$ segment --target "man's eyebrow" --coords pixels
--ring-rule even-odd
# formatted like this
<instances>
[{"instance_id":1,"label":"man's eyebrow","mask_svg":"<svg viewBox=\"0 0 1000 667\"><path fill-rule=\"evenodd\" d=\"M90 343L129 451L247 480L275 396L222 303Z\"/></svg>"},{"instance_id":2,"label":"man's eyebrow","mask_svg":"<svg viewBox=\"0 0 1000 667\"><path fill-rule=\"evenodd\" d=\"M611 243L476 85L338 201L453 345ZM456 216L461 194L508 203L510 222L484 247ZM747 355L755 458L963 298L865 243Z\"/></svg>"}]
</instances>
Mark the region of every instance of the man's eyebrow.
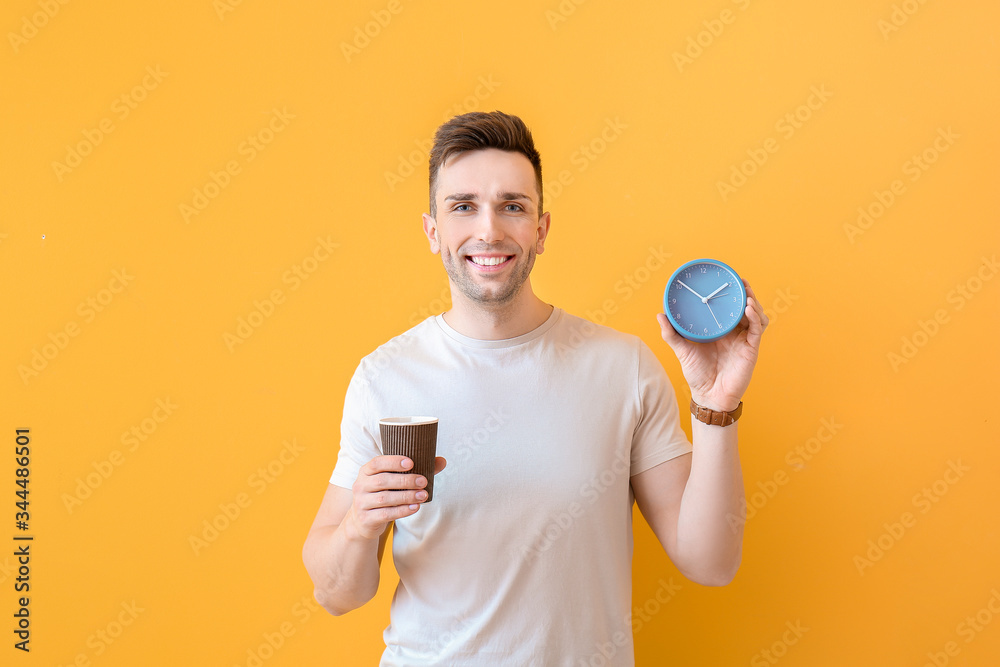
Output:
<instances>
[{"instance_id":1,"label":"man's eyebrow","mask_svg":"<svg viewBox=\"0 0 1000 667\"><path fill-rule=\"evenodd\" d=\"M476 193L455 193L445 197L444 201L469 201L478 199Z\"/></svg>"},{"instance_id":2,"label":"man's eyebrow","mask_svg":"<svg viewBox=\"0 0 1000 667\"><path fill-rule=\"evenodd\" d=\"M532 199L526 194L515 192L502 192L498 194L498 198L505 201L512 200L526 200L530 201Z\"/></svg>"},{"instance_id":3,"label":"man's eyebrow","mask_svg":"<svg viewBox=\"0 0 1000 667\"><path fill-rule=\"evenodd\" d=\"M475 201L479 197L474 193L455 193L446 196L443 201ZM531 200L530 196L517 192L501 192L497 194L497 198L504 201L517 200Z\"/></svg>"}]
</instances>

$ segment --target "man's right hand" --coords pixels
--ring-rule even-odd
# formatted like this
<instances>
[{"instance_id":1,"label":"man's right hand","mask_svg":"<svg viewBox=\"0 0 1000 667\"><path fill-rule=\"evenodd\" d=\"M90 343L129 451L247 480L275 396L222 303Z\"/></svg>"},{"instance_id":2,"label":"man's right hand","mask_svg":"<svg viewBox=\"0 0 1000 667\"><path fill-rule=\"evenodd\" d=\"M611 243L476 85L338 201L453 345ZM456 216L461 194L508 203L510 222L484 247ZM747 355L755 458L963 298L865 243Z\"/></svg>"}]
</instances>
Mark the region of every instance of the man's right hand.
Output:
<instances>
[{"instance_id":1,"label":"man's right hand","mask_svg":"<svg viewBox=\"0 0 1000 667\"><path fill-rule=\"evenodd\" d=\"M362 467L351 490L329 483L303 548L303 561L314 584L316 600L332 614L339 615L361 606L374 597L378 588L382 555L388 536L388 526L395 520L414 514L426 499L426 479L422 476L406 472L412 469L412 460L402 456L377 456ZM446 464L445 458L437 457L434 472L442 471Z\"/></svg>"},{"instance_id":2,"label":"man's right hand","mask_svg":"<svg viewBox=\"0 0 1000 667\"><path fill-rule=\"evenodd\" d=\"M373 458L361 468L352 489L353 501L347 520L358 536L370 540L379 539L391 522L416 513L427 497L426 487L427 481L423 475L403 474L414 466L412 460L403 456L385 455ZM437 457L435 463L435 473L440 473L446 465L444 457Z\"/></svg>"}]
</instances>

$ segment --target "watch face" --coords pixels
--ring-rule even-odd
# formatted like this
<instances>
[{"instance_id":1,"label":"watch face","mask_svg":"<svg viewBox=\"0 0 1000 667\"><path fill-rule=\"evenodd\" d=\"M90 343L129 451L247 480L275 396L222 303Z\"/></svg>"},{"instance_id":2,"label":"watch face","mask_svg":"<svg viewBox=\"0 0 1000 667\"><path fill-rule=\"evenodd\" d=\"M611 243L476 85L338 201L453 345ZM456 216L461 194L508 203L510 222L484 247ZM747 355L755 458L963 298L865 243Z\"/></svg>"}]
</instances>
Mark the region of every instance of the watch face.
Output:
<instances>
[{"instance_id":1,"label":"watch face","mask_svg":"<svg viewBox=\"0 0 1000 667\"><path fill-rule=\"evenodd\" d=\"M685 264L675 271L668 282L664 295L664 310L672 326L686 339L700 342L709 341L722 337L734 329L742 319L746 305L746 295L742 280L733 269L720 261L709 259L698 259Z\"/></svg>"}]
</instances>

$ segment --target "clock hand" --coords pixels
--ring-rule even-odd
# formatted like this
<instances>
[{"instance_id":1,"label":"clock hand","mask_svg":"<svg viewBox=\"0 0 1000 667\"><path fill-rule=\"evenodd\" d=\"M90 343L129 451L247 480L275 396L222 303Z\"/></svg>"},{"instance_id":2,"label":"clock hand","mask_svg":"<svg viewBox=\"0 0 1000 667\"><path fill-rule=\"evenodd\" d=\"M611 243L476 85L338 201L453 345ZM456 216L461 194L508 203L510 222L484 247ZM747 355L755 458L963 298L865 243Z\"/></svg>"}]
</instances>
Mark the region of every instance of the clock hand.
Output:
<instances>
[{"instance_id":1,"label":"clock hand","mask_svg":"<svg viewBox=\"0 0 1000 667\"><path fill-rule=\"evenodd\" d=\"M713 317L718 327L721 329L722 327L717 318L714 314L714 312L711 308L710 303L709 305L706 300L706 305L709 309L709 310Z\"/></svg>"},{"instance_id":2,"label":"clock hand","mask_svg":"<svg viewBox=\"0 0 1000 667\"><path fill-rule=\"evenodd\" d=\"M712 298L719 292L731 284L727 282L721 286L706 297L702 300L706 301Z\"/></svg>"},{"instance_id":3,"label":"clock hand","mask_svg":"<svg viewBox=\"0 0 1000 667\"><path fill-rule=\"evenodd\" d=\"M722 297L728 295L728 292L724 292L711 297L706 297L706 299L709 299Z\"/></svg>"},{"instance_id":4,"label":"clock hand","mask_svg":"<svg viewBox=\"0 0 1000 667\"><path fill-rule=\"evenodd\" d=\"M700 299L704 302L706 301L706 298L699 294L680 280L676 281L684 287L690 291L694 294Z\"/></svg>"}]
</instances>

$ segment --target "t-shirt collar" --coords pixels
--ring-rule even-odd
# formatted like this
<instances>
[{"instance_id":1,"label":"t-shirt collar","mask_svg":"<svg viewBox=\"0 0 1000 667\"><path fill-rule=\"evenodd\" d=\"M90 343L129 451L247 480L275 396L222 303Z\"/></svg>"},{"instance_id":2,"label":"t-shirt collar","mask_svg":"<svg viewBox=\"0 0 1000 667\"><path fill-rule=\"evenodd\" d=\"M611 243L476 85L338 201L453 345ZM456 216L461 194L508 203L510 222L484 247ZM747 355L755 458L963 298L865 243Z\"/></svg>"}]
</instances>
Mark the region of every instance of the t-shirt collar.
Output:
<instances>
[{"instance_id":1,"label":"t-shirt collar","mask_svg":"<svg viewBox=\"0 0 1000 667\"><path fill-rule=\"evenodd\" d=\"M482 349L491 349L506 348L524 344L538 338L543 335L556 324L563 312L560 308L554 307L548 318L536 328L524 334L512 338L496 340L484 340L466 336L453 329L445 320L442 313L433 318L443 334L465 346Z\"/></svg>"}]
</instances>

